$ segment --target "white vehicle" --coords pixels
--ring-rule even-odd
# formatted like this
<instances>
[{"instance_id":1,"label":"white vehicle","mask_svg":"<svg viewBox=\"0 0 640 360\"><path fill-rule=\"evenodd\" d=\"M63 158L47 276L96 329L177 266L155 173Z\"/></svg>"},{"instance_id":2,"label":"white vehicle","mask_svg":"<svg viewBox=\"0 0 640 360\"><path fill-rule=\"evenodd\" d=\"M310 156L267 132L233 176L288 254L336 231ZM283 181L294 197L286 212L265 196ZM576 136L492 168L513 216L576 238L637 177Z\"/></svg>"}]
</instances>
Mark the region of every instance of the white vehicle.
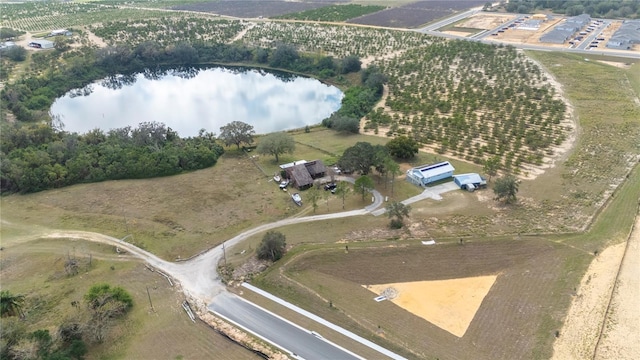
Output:
<instances>
[{"instance_id":1,"label":"white vehicle","mask_svg":"<svg viewBox=\"0 0 640 360\"><path fill-rule=\"evenodd\" d=\"M301 206L302 206L302 200L299 194L300 193L295 193L291 195L292 199L296 205Z\"/></svg>"}]
</instances>

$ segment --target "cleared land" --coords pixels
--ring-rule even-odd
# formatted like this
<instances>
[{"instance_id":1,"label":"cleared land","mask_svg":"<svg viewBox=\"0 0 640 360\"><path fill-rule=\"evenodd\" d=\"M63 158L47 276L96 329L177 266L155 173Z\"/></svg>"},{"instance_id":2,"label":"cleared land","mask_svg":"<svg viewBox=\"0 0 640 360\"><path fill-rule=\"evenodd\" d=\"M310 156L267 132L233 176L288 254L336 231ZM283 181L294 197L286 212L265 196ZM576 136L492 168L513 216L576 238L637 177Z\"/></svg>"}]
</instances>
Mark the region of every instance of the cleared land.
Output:
<instances>
[{"instance_id":1,"label":"cleared land","mask_svg":"<svg viewBox=\"0 0 640 360\"><path fill-rule=\"evenodd\" d=\"M419 1L395 7L348 21L349 23L378 26L402 28L414 28L419 26L454 14L459 11L465 10L477 6L481 6L487 2L479 0L457 0L453 1L439 0L434 1Z\"/></svg>"},{"instance_id":2,"label":"cleared land","mask_svg":"<svg viewBox=\"0 0 640 360\"><path fill-rule=\"evenodd\" d=\"M355 320L363 329L363 336L382 338L412 351L413 357L451 359L473 357L479 359L511 359L533 355L537 358L544 358L546 350L541 345L553 339L552 326L559 323L563 315L560 304L568 305L572 279L581 276L579 269L593 255L540 239L469 242L462 246L454 243L431 246L424 246L411 242L388 246L350 246L348 252L341 250L319 250L297 255L279 271L272 271L257 284L271 291L275 291L295 302L314 309L331 320L347 324ZM495 283L487 294L464 335L459 337L389 301L375 302L371 292L361 285L446 280L498 274ZM328 298L337 311L327 307ZM304 288L297 288L298 284L305 284Z\"/></svg>"}]
</instances>

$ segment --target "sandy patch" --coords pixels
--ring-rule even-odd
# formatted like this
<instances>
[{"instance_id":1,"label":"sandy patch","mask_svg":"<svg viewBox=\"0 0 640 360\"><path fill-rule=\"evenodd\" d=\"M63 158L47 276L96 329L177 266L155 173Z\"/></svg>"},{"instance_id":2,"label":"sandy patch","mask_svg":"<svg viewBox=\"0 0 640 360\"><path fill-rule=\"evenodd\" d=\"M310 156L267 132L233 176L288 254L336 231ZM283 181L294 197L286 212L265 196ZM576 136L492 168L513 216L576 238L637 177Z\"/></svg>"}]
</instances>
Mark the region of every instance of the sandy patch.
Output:
<instances>
[{"instance_id":1,"label":"sandy patch","mask_svg":"<svg viewBox=\"0 0 640 360\"><path fill-rule=\"evenodd\" d=\"M490 30L502 25L503 24L516 18L516 16L507 14L483 14L477 14L470 17L465 21L457 26L461 27Z\"/></svg>"},{"instance_id":2,"label":"sandy patch","mask_svg":"<svg viewBox=\"0 0 640 360\"><path fill-rule=\"evenodd\" d=\"M483 300L496 280L496 275L478 277L431 281L424 281L386 284L364 286L377 295L382 294L388 287L397 290L397 296L391 301L406 310L424 319L458 337L462 337L473 319Z\"/></svg>"},{"instance_id":3,"label":"sandy patch","mask_svg":"<svg viewBox=\"0 0 640 360\"><path fill-rule=\"evenodd\" d=\"M626 254L624 256L609 311L607 315L606 324L601 341L596 350L595 359L599 360L612 359L623 360L640 359L640 216L636 218L636 223L632 235L630 236Z\"/></svg>"},{"instance_id":4,"label":"sandy patch","mask_svg":"<svg viewBox=\"0 0 640 360\"><path fill-rule=\"evenodd\" d=\"M614 283L625 248L625 242L607 248L593 260L583 278L566 317L560 335L554 344L553 359L561 360L570 359L592 359Z\"/></svg>"}]
</instances>

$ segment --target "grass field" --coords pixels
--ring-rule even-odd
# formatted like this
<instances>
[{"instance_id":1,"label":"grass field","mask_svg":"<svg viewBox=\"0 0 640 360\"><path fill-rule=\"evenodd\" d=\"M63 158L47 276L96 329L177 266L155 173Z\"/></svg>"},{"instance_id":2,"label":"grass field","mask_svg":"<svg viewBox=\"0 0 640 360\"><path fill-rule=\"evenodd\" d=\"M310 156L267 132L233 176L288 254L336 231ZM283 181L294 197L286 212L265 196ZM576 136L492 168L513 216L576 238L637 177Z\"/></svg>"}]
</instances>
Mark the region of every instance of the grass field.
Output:
<instances>
[{"instance_id":1,"label":"grass field","mask_svg":"<svg viewBox=\"0 0 640 360\"><path fill-rule=\"evenodd\" d=\"M71 305L71 301L78 301L83 306L83 296L92 284L104 282L125 288L133 297L134 307L125 320L115 326L103 343L92 347L90 359L115 359L124 358L147 359L169 358L173 359L214 358L223 352L228 359L259 359L253 353L233 343L201 322L193 323L179 305L185 298L176 288L171 287L165 278L146 269L140 262L125 255L117 255L113 247L85 242L61 240L38 240L37 229L30 229L32 241L24 242L16 241L24 238L3 236L3 249L0 253L0 276L2 280L2 289L25 295L25 323L30 331L47 328L54 335L60 323L65 319L79 316L79 310ZM75 257L80 263L79 275L68 276L63 269L66 257ZM12 225L3 222L3 231ZM148 299L150 295L153 306L152 312Z\"/></svg>"}]
</instances>

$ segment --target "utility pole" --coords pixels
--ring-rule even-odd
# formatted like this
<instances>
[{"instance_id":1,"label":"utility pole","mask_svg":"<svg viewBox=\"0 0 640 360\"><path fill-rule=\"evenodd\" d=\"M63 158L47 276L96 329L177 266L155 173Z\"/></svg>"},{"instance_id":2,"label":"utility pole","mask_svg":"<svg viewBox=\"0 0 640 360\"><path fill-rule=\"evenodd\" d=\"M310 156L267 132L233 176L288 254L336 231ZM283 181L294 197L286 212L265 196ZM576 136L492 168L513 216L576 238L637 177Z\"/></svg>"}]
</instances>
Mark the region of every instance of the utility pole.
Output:
<instances>
[{"instance_id":1,"label":"utility pole","mask_svg":"<svg viewBox=\"0 0 640 360\"><path fill-rule=\"evenodd\" d=\"M225 242L223 242L222 246L223 252L223 256L224 260L225 270L227 267L227 261L226 257Z\"/></svg>"},{"instance_id":2,"label":"utility pole","mask_svg":"<svg viewBox=\"0 0 640 360\"><path fill-rule=\"evenodd\" d=\"M147 285L146 290L148 295L148 299L150 304L151 310L155 312L155 310L152 304L152 303L149 290L148 286Z\"/></svg>"}]
</instances>

